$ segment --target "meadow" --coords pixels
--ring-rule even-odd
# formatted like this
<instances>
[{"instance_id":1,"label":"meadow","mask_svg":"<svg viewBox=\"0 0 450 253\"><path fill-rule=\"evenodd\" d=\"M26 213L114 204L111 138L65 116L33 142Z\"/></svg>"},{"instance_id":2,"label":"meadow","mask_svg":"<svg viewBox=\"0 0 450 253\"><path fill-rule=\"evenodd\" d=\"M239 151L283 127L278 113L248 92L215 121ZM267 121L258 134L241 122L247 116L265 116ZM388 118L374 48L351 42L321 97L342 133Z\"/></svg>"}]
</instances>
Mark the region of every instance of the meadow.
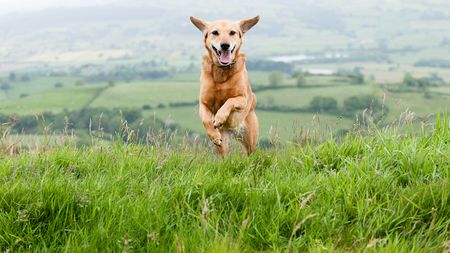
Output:
<instances>
[{"instance_id":1,"label":"meadow","mask_svg":"<svg viewBox=\"0 0 450 253\"><path fill-rule=\"evenodd\" d=\"M450 175L450 123L448 117L438 115L434 126L422 131L399 131L395 128L355 131L339 141L325 135L321 142L308 141L301 145L290 145L279 148L260 150L249 158L236 151L224 161L213 154L202 143L190 142L183 144L154 143L140 144L118 140L114 143L106 143L101 139L95 139L92 145L81 148L75 147L70 140L52 146L48 143L35 150L19 150L17 154L10 154L2 137L0 144L2 155L0 165L0 251L7 252L31 251L36 252L60 251L69 252L262 252L443 252L450 250L450 187L448 179Z\"/></svg>"},{"instance_id":2,"label":"meadow","mask_svg":"<svg viewBox=\"0 0 450 253\"><path fill-rule=\"evenodd\" d=\"M57 7L47 9L11 12L0 10L0 211L0 252L450 252L450 126L448 110L450 106L450 6L447 0L385 1L268 1L230 1L218 8L213 8L210 1L118 1L113 2L103 4ZM233 142L231 156L220 160L207 139L198 115L199 71L203 47L201 35L189 21L190 15L210 20L221 18L240 19L260 14L261 22L246 35L243 50L246 54L250 81L258 99L256 111L260 122L260 141L256 154L244 156L238 143Z\"/></svg>"}]
</instances>

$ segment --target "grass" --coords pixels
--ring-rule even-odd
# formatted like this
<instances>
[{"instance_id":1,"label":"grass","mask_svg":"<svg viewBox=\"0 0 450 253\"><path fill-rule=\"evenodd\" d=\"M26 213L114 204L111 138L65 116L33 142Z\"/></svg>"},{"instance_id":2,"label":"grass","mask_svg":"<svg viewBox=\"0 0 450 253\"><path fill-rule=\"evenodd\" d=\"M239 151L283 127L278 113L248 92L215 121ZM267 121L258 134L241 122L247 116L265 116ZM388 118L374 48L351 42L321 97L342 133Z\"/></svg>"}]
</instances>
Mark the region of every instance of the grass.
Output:
<instances>
[{"instance_id":1,"label":"grass","mask_svg":"<svg viewBox=\"0 0 450 253\"><path fill-rule=\"evenodd\" d=\"M142 145L122 143L99 145L78 149L68 145L34 153L24 151L14 156L4 156L0 161L0 249L7 252L26 251L56 251L79 252L107 251L168 252L253 252L257 251L292 252L441 252L449 250L450 226L450 182L450 130L448 117L437 119L437 124L432 131L415 135L375 130L369 135L351 134L339 142L331 139L321 144L312 144L259 151L250 157L234 154L223 161L199 145L193 146Z\"/></svg>"}]
</instances>

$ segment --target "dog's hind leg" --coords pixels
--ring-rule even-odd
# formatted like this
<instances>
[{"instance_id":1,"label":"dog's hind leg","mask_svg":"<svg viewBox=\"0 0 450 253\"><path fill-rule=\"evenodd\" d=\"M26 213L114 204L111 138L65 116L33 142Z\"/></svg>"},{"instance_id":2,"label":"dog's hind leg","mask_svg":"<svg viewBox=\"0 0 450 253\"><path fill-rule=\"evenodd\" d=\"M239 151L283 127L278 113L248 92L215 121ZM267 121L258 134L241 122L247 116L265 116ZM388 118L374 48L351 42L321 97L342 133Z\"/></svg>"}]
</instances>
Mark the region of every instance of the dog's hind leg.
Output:
<instances>
[{"instance_id":1,"label":"dog's hind leg","mask_svg":"<svg viewBox=\"0 0 450 253\"><path fill-rule=\"evenodd\" d=\"M254 110L251 110L245 119L242 125L243 126L240 133L239 134L238 138L246 150L247 154L249 155L255 152L258 141L259 133L259 124L258 119Z\"/></svg>"},{"instance_id":2,"label":"dog's hind leg","mask_svg":"<svg viewBox=\"0 0 450 253\"><path fill-rule=\"evenodd\" d=\"M220 131L222 139L222 142L220 146L216 145L215 148L218 153L219 154L223 157L221 158L225 158L228 153L229 149L229 142L231 133L230 130L224 130L220 130Z\"/></svg>"},{"instance_id":3,"label":"dog's hind leg","mask_svg":"<svg viewBox=\"0 0 450 253\"><path fill-rule=\"evenodd\" d=\"M201 119L207 134L210 140L216 145L220 146L222 143L222 137L220 133L219 129L214 128L213 124L213 120L214 116L210 110L204 104L200 103L199 106L199 115Z\"/></svg>"}]
</instances>

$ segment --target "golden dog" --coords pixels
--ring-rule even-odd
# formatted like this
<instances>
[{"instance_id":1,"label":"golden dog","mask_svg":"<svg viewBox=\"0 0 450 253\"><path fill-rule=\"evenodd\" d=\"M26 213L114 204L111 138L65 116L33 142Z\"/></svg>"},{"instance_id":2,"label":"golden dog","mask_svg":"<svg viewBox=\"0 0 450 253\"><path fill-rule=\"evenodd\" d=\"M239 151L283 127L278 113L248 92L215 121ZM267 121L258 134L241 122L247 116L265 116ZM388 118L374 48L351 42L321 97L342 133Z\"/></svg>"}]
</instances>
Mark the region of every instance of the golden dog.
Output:
<instances>
[{"instance_id":1,"label":"golden dog","mask_svg":"<svg viewBox=\"0 0 450 253\"><path fill-rule=\"evenodd\" d=\"M259 16L237 22L222 20L209 23L191 16L190 20L203 34L206 51L203 60L200 81L199 113L207 134L210 139L216 146L217 152L224 157L228 151L229 139L230 135L235 134L246 149L247 153L250 154L255 151L258 142L259 128L258 120L254 110L256 105L256 96L252 91L245 65L245 55L239 51L243 43L242 36L254 26L259 20Z\"/></svg>"}]
</instances>

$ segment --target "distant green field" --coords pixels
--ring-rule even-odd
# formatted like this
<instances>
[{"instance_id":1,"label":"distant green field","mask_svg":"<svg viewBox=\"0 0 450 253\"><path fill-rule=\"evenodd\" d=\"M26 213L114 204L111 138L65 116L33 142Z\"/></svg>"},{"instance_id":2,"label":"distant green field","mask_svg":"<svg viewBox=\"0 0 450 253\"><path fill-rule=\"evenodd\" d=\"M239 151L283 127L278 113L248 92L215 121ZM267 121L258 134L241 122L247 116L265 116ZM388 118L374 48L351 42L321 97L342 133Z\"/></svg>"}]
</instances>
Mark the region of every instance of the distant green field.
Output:
<instances>
[{"instance_id":1,"label":"distant green field","mask_svg":"<svg viewBox=\"0 0 450 253\"><path fill-rule=\"evenodd\" d=\"M269 83L269 78L270 72L256 71L249 71L248 74L250 83L253 85L268 85ZM285 77L287 77L286 75Z\"/></svg>"},{"instance_id":2,"label":"distant green field","mask_svg":"<svg viewBox=\"0 0 450 253\"><path fill-rule=\"evenodd\" d=\"M73 87L75 83L80 78L74 77L38 77L33 79L29 81L16 81L12 82L6 81L12 88L4 92L7 98L12 99L19 98L21 94L25 94L29 95L41 93L54 89L56 83L61 83L63 86L63 88Z\"/></svg>"},{"instance_id":3,"label":"distant green field","mask_svg":"<svg viewBox=\"0 0 450 253\"><path fill-rule=\"evenodd\" d=\"M338 102L338 105L342 105L343 100L348 97L353 96L372 94L377 94L381 92L374 87L367 85L346 85L348 86L339 85L337 86L330 87L304 88L298 88L274 90L268 90L257 93L258 102L261 104L268 104L283 105L293 107L305 107L309 106L311 100L316 96L326 96L335 98Z\"/></svg>"},{"instance_id":4,"label":"distant green field","mask_svg":"<svg viewBox=\"0 0 450 253\"><path fill-rule=\"evenodd\" d=\"M148 110L144 111L145 118L153 119L151 117L156 117L164 121L168 124L175 124L179 126L183 129L188 129L199 133L203 133L203 126L201 122L200 118L198 114L198 107L177 107L175 108L167 108Z\"/></svg>"},{"instance_id":5,"label":"distant green field","mask_svg":"<svg viewBox=\"0 0 450 253\"><path fill-rule=\"evenodd\" d=\"M309 75L305 77L305 85L308 86L319 86L340 85L347 85L353 81L350 78L342 76L330 75L329 76L325 75Z\"/></svg>"},{"instance_id":6,"label":"distant green field","mask_svg":"<svg viewBox=\"0 0 450 253\"><path fill-rule=\"evenodd\" d=\"M303 85L308 87L311 86L320 86L341 85L347 85L353 82L349 77L334 75L305 75L304 80L306 81ZM249 71L249 79L252 85L257 86L265 85L270 86L269 79L271 72L253 71ZM283 73L282 75L283 77L281 81L278 85L289 86L297 86L297 79L290 76L290 75Z\"/></svg>"},{"instance_id":7,"label":"distant green field","mask_svg":"<svg viewBox=\"0 0 450 253\"><path fill-rule=\"evenodd\" d=\"M163 80L171 81L190 82L195 82L198 84L199 84L200 74L200 65L199 63L198 71L193 73L178 73L175 75L165 79Z\"/></svg>"},{"instance_id":8,"label":"distant green field","mask_svg":"<svg viewBox=\"0 0 450 253\"><path fill-rule=\"evenodd\" d=\"M438 93L450 95L450 84L449 86L445 86L437 87L430 88L430 91Z\"/></svg>"},{"instance_id":9,"label":"distant green field","mask_svg":"<svg viewBox=\"0 0 450 253\"><path fill-rule=\"evenodd\" d=\"M443 112L447 111L450 107L450 95L433 94L428 98L425 97L424 94L418 93L387 93L386 98L386 104L389 109L388 120L392 120L397 119L400 114L401 113L407 110L414 112L418 116L422 116L433 115L433 112Z\"/></svg>"},{"instance_id":10,"label":"distant green field","mask_svg":"<svg viewBox=\"0 0 450 253\"><path fill-rule=\"evenodd\" d=\"M105 107L116 108L120 107L139 108L146 104L153 106L156 106L162 104L166 105L170 103L185 102L190 102L198 100L199 86L198 82L166 81L134 81L136 82L124 83L117 83L114 87L110 87L99 96L91 105L93 107Z\"/></svg>"},{"instance_id":11,"label":"distant green field","mask_svg":"<svg viewBox=\"0 0 450 253\"><path fill-rule=\"evenodd\" d=\"M46 111L58 112L64 109L75 110L85 107L124 108L134 108L141 109L144 105L148 105L152 108L143 111L145 120L151 120L155 117L164 121L169 125L177 125L183 131L188 130L204 134L204 130L198 115L198 108L192 105L177 107L169 107L170 103L197 102L199 89L198 73L186 73L156 81L140 81L118 82L111 86L104 84L89 83L81 86L75 86L76 77L46 77L33 79L28 82L14 82L12 88L6 92L0 92L0 109L2 113L13 114L33 114ZM257 92L258 104L263 105L285 106L299 108L307 108L310 104L312 98L316 96L326 96L335 98L338 102L338 107L342 108L343 100L351 96L368 95L377 96L381 102L383 98L382 86L369 82L363 85L350 85L351 81L348 77L316 75L307 75L305 87L300 88L296 87L296 79L284 74L283 85L292 85L292 88L272 89ZM450 107L450 89L446 86L430 88L430 94L426 96L422 93L412 92L400 93L386 92L385 103L389 110L385 123L391 122L397 119L401 113L408 109L415 112L418 117L433 114L438 111L444 111ZM299 129L314 127L311 123L313 118L317 119L313 113L296 113L272 112L257 110L261 128L260 133L262 140L278 135L281 142L291 141ZM322 114L318 117L321 127L326 128L329 134L352 128L353 119L349 118L339 119L337 115ZM269 72L251 71L249 75L253 85L268 85ZM63 83L63 88L57 88L53 86L58 82ZM23 99L18 97L25 92L29 95Z\"/></svg>"},{"instance_id":12,"label":"distant green field","mask_svg":"<svg viewBox=\"0 0 450 253\"><path fill-rule=\"evenodd\" d=\"M284 113L260 111L256 111L260 124L260 132L261 138L269 138L275 134L279 136L282 143L290 142L295 135L295 134L307 129L311 130L313 129L320 130L322 134L336 134L337 131L343 129L352 129L352 120L344 118L340 118L337 116L333 116L325 114L303 113Z\"/></svg>"},{"instance_id":13,"label":"distant green field","mask_svg":"<svg viewBox=\"0 0 450 253\"><path fill-rule=\"evenodd\" d=\"M52 111L56 112L65 109L71 110L74 109L79 109L86 105L92 99L95 94L102 87L97 86L84 86L49 90L43 93L28 96L29 97L4 100L0 101L0 111L4 113L19 114L30 114L48 111Z\"/></svg>"}]
</instances>

